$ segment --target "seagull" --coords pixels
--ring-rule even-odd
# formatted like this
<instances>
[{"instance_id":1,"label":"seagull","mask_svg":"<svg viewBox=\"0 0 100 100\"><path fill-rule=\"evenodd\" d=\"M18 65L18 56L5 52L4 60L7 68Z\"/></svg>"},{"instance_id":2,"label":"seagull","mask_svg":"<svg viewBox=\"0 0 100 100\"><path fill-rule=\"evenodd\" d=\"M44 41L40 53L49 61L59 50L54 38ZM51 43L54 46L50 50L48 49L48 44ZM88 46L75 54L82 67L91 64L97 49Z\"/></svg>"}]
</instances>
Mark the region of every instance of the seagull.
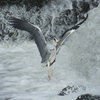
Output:
<instances>
[{"instance_id":1,"label":"seagull","mask_svg":"<svg viewBox=\"0 0 100 100\"><path fill-rule=\"evenodd\" d=\"M67 39L75 30L79 28L82 23L88 18L88 13L85 18L79 23L74 25L74 26L70 28L62 34L59 40L55 37L53 36L51 36L53 41L55 41L56 44L52 50L50 47L49 47L44 35L43 34L41 29L37 26L33 24L31 24L31 23L24 20L19 19L14 17L10 17L8 20L9 24L13 27L20 30L25 31L26 31L31 34L34 38L36 44L38 48L40 55L42 59L41 63L43 67L44 66L47 66L48 68L48 78L51 79L51 76L53 72L53 69L51 73L49 68L51 67L49 66L51 66L55 63L56 59L56 55L58 54L60 49L64 44Z\"/></svg>"}]
</instances>

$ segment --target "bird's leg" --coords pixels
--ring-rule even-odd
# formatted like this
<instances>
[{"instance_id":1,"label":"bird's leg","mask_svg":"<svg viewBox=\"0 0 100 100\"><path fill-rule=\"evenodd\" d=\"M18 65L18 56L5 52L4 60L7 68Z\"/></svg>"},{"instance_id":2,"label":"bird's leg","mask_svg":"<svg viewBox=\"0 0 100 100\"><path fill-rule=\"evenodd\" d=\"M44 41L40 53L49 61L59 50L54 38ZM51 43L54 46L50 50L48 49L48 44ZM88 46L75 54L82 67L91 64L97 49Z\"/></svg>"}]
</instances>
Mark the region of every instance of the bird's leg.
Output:
<instances>
[{"instance_id":1,"label":"bird's leg","mask_svg":"<svg viewBox=\"0 0 100 100\"><path fill-rule=\"evenodd\" d=\"M50 67L50 63L48 61L48 78L51 79Z\"/></svg>"},{"instance_id":2,"label":"bird's leg","mask_svg":"<svg viewBox=\"0 0 100 100\"><path fill-rule=\"evenodd\" d=\"M54 69L54 63L52 66L51 74L53 77Z\"/></svg>"}]
</instances>

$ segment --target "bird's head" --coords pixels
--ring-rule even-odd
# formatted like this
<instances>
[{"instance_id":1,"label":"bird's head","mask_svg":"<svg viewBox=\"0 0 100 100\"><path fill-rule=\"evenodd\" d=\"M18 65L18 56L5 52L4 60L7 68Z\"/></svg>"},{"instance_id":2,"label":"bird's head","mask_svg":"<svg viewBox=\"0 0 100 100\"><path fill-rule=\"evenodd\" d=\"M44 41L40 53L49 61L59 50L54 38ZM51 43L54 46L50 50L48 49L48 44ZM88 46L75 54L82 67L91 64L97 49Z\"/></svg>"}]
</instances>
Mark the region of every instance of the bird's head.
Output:
<instances>
[{"instance_id":1,"label":"bird's head","mask_svg":"<svg viewBox=\"0 0 100 100\"><path fill-rule=\"evenodd\" d=\"M56 44L60 46L62 46L59 42L57 38L55 36L53 39Z\"/></svg>"},{"instance_id":2,"label":"bird's head","mask_svg":"<svg viewBox=\"0 0 100 100\"><path fill-rule=\"evenodd\" d=\"M57 36L49 35L49 38L54 41L55 46L56 45L62 46L59 42L57 38L55 37ZM55 44L55 43L56 43L57 44Z\"/></svg>"}]
</instances>

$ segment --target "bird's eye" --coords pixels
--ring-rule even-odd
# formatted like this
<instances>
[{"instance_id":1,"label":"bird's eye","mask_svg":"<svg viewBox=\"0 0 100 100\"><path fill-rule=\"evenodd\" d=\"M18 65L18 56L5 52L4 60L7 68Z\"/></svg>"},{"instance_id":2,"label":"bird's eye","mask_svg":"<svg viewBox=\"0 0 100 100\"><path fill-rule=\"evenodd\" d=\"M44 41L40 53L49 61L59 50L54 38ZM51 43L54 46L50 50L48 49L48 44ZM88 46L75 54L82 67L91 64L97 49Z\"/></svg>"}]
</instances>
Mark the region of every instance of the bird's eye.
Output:
<instances>
[{"instance_id":1,"label":"bird's eye","mask_svg":"<svg viewBox=\"0 0 100 100\"><path fill-rule=\"evenodd\" d=\"M54 40L56 41L55 37Z\"/></svg>"}]
</instances>

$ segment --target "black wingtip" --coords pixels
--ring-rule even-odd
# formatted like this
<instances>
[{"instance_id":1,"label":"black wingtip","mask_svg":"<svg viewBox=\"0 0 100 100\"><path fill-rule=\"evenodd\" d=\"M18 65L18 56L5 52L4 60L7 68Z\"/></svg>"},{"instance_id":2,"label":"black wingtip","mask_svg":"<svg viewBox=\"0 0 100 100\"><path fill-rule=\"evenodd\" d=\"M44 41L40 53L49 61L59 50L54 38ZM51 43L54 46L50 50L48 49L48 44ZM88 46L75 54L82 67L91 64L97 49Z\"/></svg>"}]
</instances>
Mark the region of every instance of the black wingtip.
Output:
<instances>
[{"instance_id":1,"label":"black wingtip","mask_svg":"<svg viewBox=\"0 0 100 100\"><path fill-rule=\"evenodd\" d=\"M15 20L17 18L11 17L10 18L9 16L8 21L10 21L10 22Z\"/></svg>"},{"instance_id":2,"label":"black wingtip","mask_svg":"<svg viewBox=\"0 0 100 100\"><path fill-rule=\"evenodd\" d=\"M79 28L81 24L85 22L86 21L88 17L88 13L86 13L83 20L79 23L65 31L60 37L61 38L69 31L73 29L75 29L75 30Z\"/></svg>"},{"instance_id":3,"label":"black wingtip","mask_svg":"<svg viewBox=\"0 0 100 100\"><path fill-rule=\"evenodd\" d=\"M11 17L8 19L9 25L10 25L15 28L21 30L23 30L29 32L33 31L33 29L32 25L28 23L28 22L21 19L15 18L16 17Z\"/></svg>"},{"instance_id":4,"label":"black wingtip","mask_svg":"<svg viewBox=\"0 0 100 100\"><path fill-rule=\"evenodd\" d=\"M14 17L9 17L8 21L11 22L16 22L14 23L19 22L25 21Z\"/></svg>"}]
</instances>

